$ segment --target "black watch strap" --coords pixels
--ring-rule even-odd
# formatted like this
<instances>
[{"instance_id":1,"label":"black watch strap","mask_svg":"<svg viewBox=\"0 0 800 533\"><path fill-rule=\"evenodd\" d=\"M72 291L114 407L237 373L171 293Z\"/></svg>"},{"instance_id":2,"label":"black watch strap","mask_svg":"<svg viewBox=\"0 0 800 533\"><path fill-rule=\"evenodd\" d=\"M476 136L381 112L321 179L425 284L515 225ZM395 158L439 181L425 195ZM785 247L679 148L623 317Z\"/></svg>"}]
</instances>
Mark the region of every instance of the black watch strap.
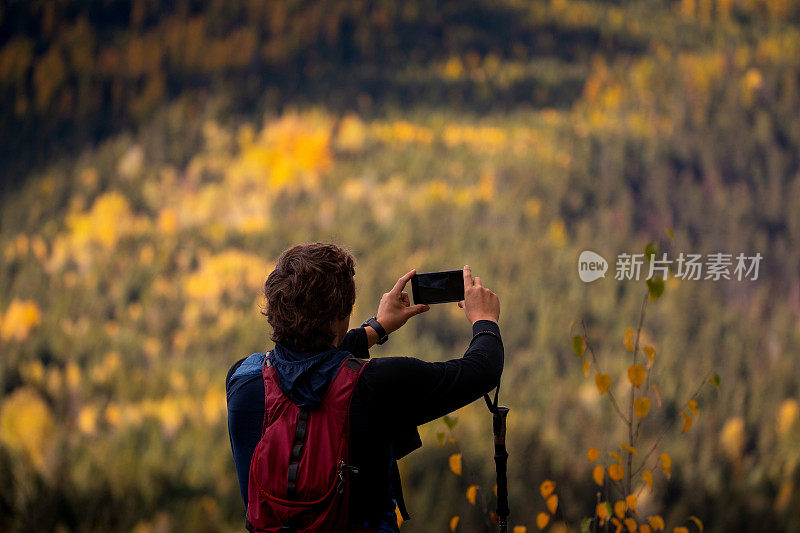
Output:
<instances>
[{"instance_id":1,"label":"black watch strap","mask_svg":"<svg viewBox=\"0 0 800 533\"><path fill-rule=\"evenodd\" d=\"M362 323L362 327L370 326L375 330L378 335L378 339L377 344L381 345L388 340L388 335L386 331L381 324L377 321L376 317L370 317Z\"/></svg>"}]
</instances>

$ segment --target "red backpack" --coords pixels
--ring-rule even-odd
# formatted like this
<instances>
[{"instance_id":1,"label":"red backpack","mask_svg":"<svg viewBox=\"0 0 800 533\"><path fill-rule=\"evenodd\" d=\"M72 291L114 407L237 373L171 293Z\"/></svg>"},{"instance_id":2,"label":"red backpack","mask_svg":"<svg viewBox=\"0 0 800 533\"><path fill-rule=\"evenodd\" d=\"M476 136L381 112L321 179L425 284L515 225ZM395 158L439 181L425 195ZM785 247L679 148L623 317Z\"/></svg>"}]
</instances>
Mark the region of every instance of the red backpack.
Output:
<instances>
[{"instance_id":1,"label":"red backpack","mask_svg":"<svg viewBox=\"0 0 800 533\"><path fill-rule=\"evenodd\" d=\"M256 533L346 532L355 529L348 529L349 507L349 475L358 470L348 464L349 448L349 409L356 383L366 363L360 359L348 358L343 362L329 386L318 409L313 411L299 408L282 392L268 354L264 361L262 372L265 389L265 412L261 438L255 450L251 463L249 476L247 518Z\"/></svg>"}]
</instances>

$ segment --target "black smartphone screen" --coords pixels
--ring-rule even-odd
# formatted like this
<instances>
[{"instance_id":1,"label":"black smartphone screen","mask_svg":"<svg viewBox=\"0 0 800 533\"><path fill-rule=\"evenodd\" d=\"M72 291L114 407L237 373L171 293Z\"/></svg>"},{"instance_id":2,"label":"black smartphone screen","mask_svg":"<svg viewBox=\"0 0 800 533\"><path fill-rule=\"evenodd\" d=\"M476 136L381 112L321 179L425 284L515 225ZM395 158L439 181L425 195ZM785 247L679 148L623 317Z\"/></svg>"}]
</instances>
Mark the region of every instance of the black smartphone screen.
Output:
<instances>
[{"instance_id":1,"label":"black smartphone screen","mask_svg":"<svg viewBox=\"0 0 800 533\"><path fill-rule=\"evenodd\" d=\"M415 304L430 304L450 302L457 302L464 299L464 291L463 270L453 270L449 271L424 273L414 275L411 279L413 299Z\"/></svg>"}]
</instances>

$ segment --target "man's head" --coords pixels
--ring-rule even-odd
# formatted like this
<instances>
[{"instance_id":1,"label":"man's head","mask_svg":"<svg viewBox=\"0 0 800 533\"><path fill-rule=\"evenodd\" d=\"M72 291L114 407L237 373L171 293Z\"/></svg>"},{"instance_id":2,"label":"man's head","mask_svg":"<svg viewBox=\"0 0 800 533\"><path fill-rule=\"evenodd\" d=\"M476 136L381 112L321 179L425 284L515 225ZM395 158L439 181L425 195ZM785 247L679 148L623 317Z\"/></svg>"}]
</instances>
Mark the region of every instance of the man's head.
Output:
<instances>
[{"instance_id":1,"label":"man's head","mask_svg":"<svg viewBox=\"0 0 800 533\"><path fill-rule=\"evenodd\" d=\"M332 346L342 329L346 330L355 300L354 258L348 251L334 244L322 243L296 245L286 250L280 255L275 268L270 274L265 284L267 307L264 313L273 329L272 341L303 351L308 351Z\"/></svg>"}]
</instances>

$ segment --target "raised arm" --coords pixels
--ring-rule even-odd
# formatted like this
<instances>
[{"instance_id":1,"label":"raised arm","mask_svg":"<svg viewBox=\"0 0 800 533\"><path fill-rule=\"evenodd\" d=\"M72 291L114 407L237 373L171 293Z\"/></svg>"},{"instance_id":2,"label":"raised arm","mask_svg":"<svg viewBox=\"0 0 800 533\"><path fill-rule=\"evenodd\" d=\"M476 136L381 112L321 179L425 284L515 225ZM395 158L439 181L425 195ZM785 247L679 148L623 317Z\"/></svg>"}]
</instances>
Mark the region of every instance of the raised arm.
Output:
<instances>
[{"instance_id":1,"label":"raised arm","mask_svg":"<svg viewBox=\"0 0 800 533\"><path fill-rule=\"evenodd\" d=\"M470 266L464 266L465 299L458 305L464 308L466 316L472 324L473 336L463 357L443 362L428 362L408 357L389 357L373 360L364 371L361 380L361 386L372 402L370 408L373 412L385 414L389 423L396 421L418 425L432 420L470 403L498 384L503 369L504 353L498 323L500 309L498 296L483 286L479 277L472 279Z\"/></svg>"},{"instance_id":2,"label":"raised arm","mask_svg":"<svg viewBox=\"0 0 800 533\"><path fill-rule=\"evenodd\" d=\"M362 374L360 385L368 397L368 409L379 416L385 417L387 424L398 423L420 425L449 413L476 400L499 383L504 361L504 353L498 324L487 320L478 320L473 325L473 338L463 357L441 362L428 362L410 357L383 357L371 361Z\"/></svg>"}]
</instances>

